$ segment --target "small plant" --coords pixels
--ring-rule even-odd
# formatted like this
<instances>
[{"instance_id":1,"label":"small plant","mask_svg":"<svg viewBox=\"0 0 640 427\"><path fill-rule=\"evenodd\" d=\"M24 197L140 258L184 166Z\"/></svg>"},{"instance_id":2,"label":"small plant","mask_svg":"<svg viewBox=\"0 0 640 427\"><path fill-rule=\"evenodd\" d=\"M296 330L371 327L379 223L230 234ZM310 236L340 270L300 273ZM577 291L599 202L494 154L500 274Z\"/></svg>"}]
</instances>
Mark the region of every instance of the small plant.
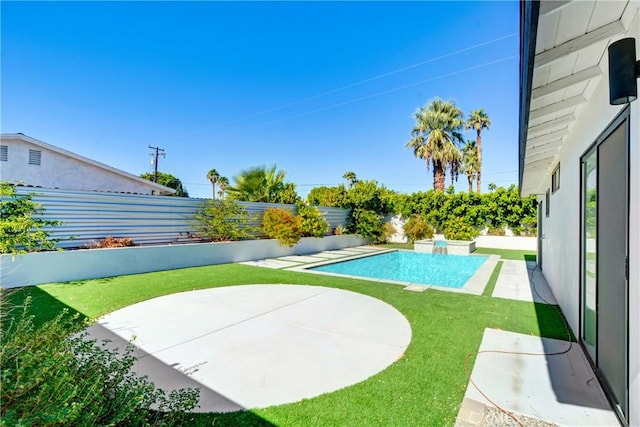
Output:
<instances>
[{"instance_id":1,"label":"small plant","mask_svg":"<svg viewBox=\"0 0 640 427\"><path fill-rule=\"evenodd\" d=\"M201 204L198 210L195 212L193 226L197 233L210 240L216 242L246 239L252 238L257 231L257 229L249 224L250 217L243 206L234 200L225 199L223 200L208 200Z\"/></svg>"},{"instance_id":2,"label":"small plant","mask_svg":"<svg viewBox=\"0 0 640 427\"><path fill-rule=\"evenodd\" d=\"M478 234L477 230L472 226L464 221L463 217L457 217L449 220L445 223L444 230L444 235L447 240L461 240L470 241L474 239Z\"/></svg>"},{"instance_id":3,"label":"small plant","mask_svg":"<svg viewBox=\"0 0 640 427\"><path fill-rule=\"evenodd\" d=\"M131 238L125 237L119 238L111 236L107 236L107 237L97 242L92 243L87 245L87 248L91 249L106 248L115 248L135 246L134 242Z\"/></svg>"},{"instance_id":4,"label":"small plant","mask_svg":"<svg viewBox=\"0 0 640 427\"><path fill-rule=\"evenodd\" d=\"M88 324L65 312L40 326L34 325L34 316L29 313L29 298L22 309L15 307L6 309L6 301L2 301L3 312L0 318L2 325L0 360L2 387L0 391L0 426L39 425L140 425L168 426L188 424L192 417L188 412L197 406L200 391L192 389L181 389L168 393L156 388L147 378L136 376L133 367L136 361L131 343L123 355L89 339L86 332L79 332Z\"/></svg>"},{"instance_id":5,"label":"small plant","mask_svg":"<svg viewBox=\"0 0 640 427\"><path fill-rule=\"evenodd\" d=\"M505 231L503 227L489 227L487 231L487 234L491 236L505 236Z\"/></svg>"},{"instance_id":6,"label":"small plant","mask_svg":"<svg viewBox=\"0 0 640 427\"><path fill-rule=\"evenodd\" d=\"M524 233L524 228L521 226L513 226L515 227L511 227L512 232L514 236L522 236Z\"/></svg>"},{"instance_id":7,"label":"small plant","mask_svg":"<svg viewBox=\"0 0 640 427\"><path fill-rule=\"evenodd\" d=\"M302 236L302 229L301 220L292 213L284 209L274 208L267 208L264 212L262 224L263 231L268 237L277 239L280 245L284 245L293 246L299 241Z\"/></svg>"},{"instance_id":8,"label":"small plant","mask_svg":"<svg viewBox=\"0 0 640 427\"><path fill-rule=\"evenodd\" d=\"M313 237L322 238L329 230L329 224L317 207L302 204L298 204L298 218L300 219L302 232L302 237Z\"/></svg>"},{"instance_id":9,"label":"small plant","mask_svg":"<svg viewBox=\"0 0 640 427\"><path fill-rule=\"evenodd\" d=\"M343 235L348 233L348 230L344 225L340 224L334 228L333 233L335 235Z\"/></svg>"},{"instance_id":10,"label":"small plant","mask_svg":"<svg viewBox=\"0 0 640 427\"><path fill-rule=\"evenodd\" d=\"M389 242L389 241L393 235L397 233L397 230L395 226L390 222L385 222L384 224L384 228L383 237L385 242Z\"/></svg>"},{"instance_id":11,"label":"small plant","mask_svg":"<svg viewBox=\"0 0 640 427\"><path fill-rule=\"evenodd\" d=\"M55 243L59 240L50 238L50 228L63 223L59 221L47 220L39 217L44 211L41 205L32 201L32 194L24 196L18 196L13 185L0 181L0 254L21 254L32 251L49 250L55 249Z\"/></svg>"},{"instance_id":12,"label":"small plant","mask_svg":"<svg viewBox=\"0 0 640 427\"><path fill-rule=\"evenodd\" d=\"M416 240L429 239L433 238L434 233L434 229L429 224L426 218L422 215L414 215L404 224L403 229L404 233L408 240L412 243L416 241Z\"/></svg>"}]
</instances>

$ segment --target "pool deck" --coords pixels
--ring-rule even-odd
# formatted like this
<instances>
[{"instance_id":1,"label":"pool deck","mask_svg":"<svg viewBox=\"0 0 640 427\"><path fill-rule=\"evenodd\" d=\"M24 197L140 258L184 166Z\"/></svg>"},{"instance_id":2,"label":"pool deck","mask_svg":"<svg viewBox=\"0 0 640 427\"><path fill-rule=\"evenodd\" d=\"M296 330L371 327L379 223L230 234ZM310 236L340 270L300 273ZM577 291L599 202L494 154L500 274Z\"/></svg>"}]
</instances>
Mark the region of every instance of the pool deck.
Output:
<instances>
[{"instance_id":1,"label":"pool deck","mask_svg":"<svg viewBox=\"0 0 640 427\"><path fill-rule=\"evenodd\" d=\"M352 383L363 380L394 361L409 343L411 332L390 306L376 299L353 292L329 288L274 284L266 286L240 286L174 294L142 302L103 316L89 331L96 338L110 338L115 346L124 347L131 336L136 336L137 372L148 375L160 388L200 387L201 391L200 412L224 412L291 402L345 386L344 378L352 378ZM486 328L456 422L458 427L480 427L498 425L552 426L559 425L602 426L619 424L578 344ZM550 304L557 304L536 263L502 260L503 265L491 297ZM301 267L389 251L371 246L364 246L334 251L241 263L258 267L310 272ZM480 295L500 257L495 257L469 287ZM401 283L407 291L452 290L447 288ZM288 357L301 349L304 353L298 360ZM518 420L517 425L503 411L511 412ZM329 360L322 360L327 355L336 355ZM328 376L329 368L337 375Z\"/></svg>"}]
</instances>

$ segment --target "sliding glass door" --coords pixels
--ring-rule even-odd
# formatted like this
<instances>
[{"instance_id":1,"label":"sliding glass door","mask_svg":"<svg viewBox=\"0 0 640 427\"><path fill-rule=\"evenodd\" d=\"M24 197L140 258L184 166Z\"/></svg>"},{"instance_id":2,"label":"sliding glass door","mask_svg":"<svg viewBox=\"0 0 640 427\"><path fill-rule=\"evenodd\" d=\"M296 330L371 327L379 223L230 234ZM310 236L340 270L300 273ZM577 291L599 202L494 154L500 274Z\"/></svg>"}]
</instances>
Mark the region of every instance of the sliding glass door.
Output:
<instances>
[{"instance_id":1,"label":"sliding glass door","mask_svg":"<svg viewBox=\"0 0 640 427\"><path fill-rule=\"evenodd\" d=\"M581 325L580 338L618 411L624 420L628 417L628 293L628 192L629 110L627 109L605 131L590 150L583 156L581 165L582 181L581 284Z\"/></svg>"}]
</instances>

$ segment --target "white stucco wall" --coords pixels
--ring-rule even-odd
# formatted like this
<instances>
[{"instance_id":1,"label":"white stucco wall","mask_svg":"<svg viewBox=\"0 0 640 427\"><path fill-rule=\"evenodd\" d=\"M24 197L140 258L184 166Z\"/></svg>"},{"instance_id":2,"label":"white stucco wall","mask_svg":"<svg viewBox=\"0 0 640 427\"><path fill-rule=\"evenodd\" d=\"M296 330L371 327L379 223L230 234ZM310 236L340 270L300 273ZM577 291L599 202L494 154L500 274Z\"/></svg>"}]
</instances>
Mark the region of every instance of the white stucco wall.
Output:
<instances>
[{"instance_id":1,"label":"white stucco wall","mask_svg":"<svg viewBox=\"0 0 640 427\"><path fill-rule=\"evenodd\" d=\"M10 139L2 139L2 145L8 146L8 161L0 163L0 181L5 181L13 183L24 183L25 185L74 190L126 192L144 194L152 194L153 187L137 181L66 155L52 151L24 140ZM29 165L29 149L41 151L41 165Z\"/></svg>"},{"instance_id":2,"label":"white stucco wall","mask_svg":"<svg viewBox=\"0 0 640 427\"><path fill-rule=\"evenodd\" d=\"M543 216L543 233L542 255L543 272L571 327L577 336L579 330L580 302L580 220L581 167L580 158L624 107L609 105L607 64L604 63L604 74L588 104L584 106L578 121L571 125L571 132L560 153L561 172L559 190L550 196L550 213L548 218ZM630 276L629 281L629 366L630 400L629 417L631 425L640 426L640 152L640 99L631 104L630 178L629 243ZM640 29L637 20L628 33L640 40ZM548 171L546 188L550 188L553 163ZM544 194L537 199L544 201ZM640 59L640 51L636 54Z\"/></svg>"}]
</instances>

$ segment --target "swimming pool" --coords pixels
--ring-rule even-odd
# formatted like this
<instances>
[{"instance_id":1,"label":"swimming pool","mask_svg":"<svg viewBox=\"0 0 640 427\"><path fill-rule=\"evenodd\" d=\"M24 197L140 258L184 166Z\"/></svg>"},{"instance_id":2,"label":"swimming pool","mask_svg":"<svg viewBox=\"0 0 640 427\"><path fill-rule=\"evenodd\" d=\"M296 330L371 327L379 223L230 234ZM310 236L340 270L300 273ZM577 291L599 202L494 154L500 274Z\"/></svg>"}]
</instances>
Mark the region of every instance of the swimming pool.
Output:
<instances>
[{"instance_id":1,"label":"swimming pool","mask_svg":"<svg viewBox=\"0 0 640 427\"><path fill-rule=\"evenodd\" d=\"M445 255L404 251L395 251L386 253L309 268L310 270L372 278L401 281L416 284L440 286L452 288L462 288L465 284L488 258L484 256Z\"/></svg>"}]
</instances>

